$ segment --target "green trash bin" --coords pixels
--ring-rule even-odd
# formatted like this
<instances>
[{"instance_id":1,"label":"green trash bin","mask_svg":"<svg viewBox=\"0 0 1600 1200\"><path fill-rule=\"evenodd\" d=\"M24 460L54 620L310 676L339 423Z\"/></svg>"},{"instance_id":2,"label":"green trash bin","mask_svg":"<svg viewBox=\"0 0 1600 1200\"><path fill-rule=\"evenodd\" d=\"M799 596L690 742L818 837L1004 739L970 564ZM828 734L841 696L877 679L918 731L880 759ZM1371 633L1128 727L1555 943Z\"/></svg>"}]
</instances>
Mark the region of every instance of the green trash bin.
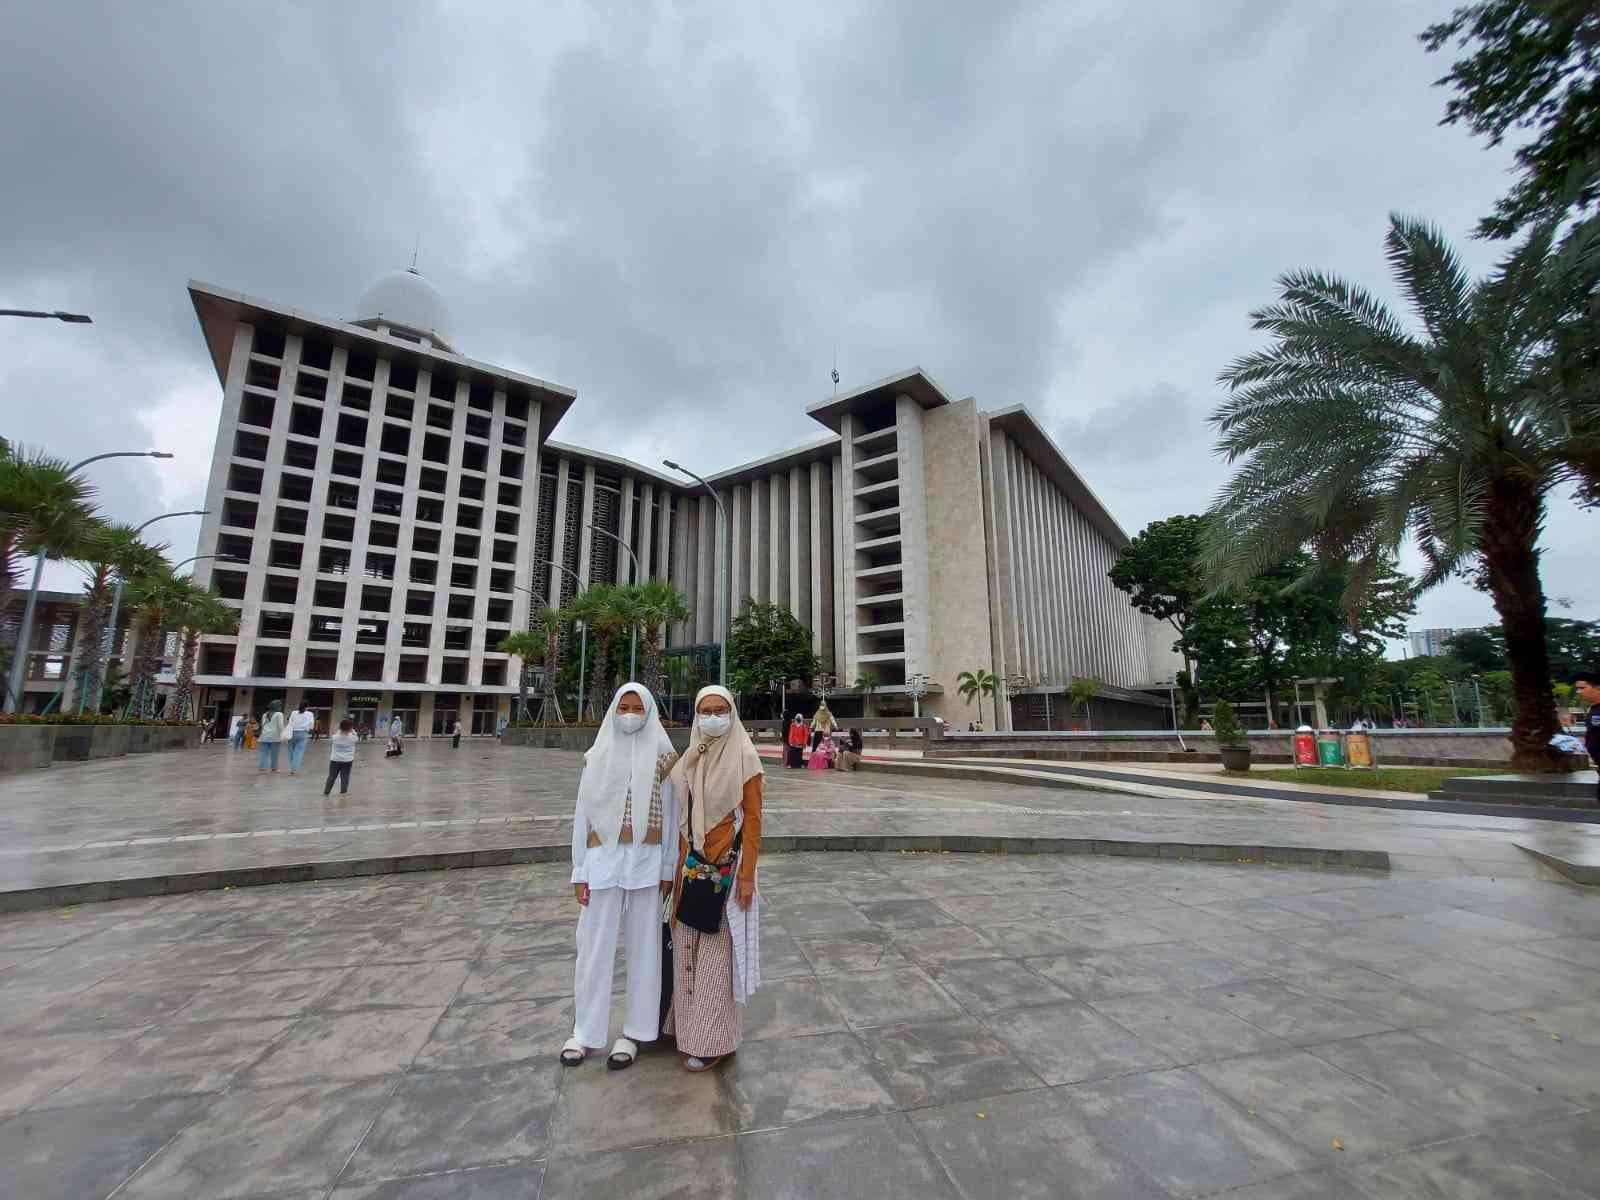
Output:
<instances>
[{"instance_id":1,"label":"green trash bin","mask_svg":"<svg viewBox=\"0 0 1600 1200\"><path fill-rule=\"evenodd\" d=\"M1317 753L1319 766L1330 767L1338 767L1344 764L1343 748L1338 733L1333 731L1326 731L1317 736Z\"/></svg>"}]
</instances>

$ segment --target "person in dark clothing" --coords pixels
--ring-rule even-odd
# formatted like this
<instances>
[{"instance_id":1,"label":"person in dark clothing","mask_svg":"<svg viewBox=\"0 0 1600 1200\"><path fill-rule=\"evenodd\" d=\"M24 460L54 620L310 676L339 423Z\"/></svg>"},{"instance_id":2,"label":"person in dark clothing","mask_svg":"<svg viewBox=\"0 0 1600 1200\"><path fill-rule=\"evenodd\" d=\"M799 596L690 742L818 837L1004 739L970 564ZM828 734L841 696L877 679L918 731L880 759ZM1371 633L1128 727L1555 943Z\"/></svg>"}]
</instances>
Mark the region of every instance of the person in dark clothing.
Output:
<instances>
[{"instance_id":1,"label":"person in dark clothing","mask_svg":"<svg viewBox=\"0 0 1600 1200\"><path fill-rule=\"evenodd\" d=\"M1584 719L1585 748L1596 768L1600 772L1600 669L1579 675L1575 680L1575 689L1580 702L1588 707ZM1596 802L1600 805L1600 781L1596 782Z\"/></svg>"}]
</instances>

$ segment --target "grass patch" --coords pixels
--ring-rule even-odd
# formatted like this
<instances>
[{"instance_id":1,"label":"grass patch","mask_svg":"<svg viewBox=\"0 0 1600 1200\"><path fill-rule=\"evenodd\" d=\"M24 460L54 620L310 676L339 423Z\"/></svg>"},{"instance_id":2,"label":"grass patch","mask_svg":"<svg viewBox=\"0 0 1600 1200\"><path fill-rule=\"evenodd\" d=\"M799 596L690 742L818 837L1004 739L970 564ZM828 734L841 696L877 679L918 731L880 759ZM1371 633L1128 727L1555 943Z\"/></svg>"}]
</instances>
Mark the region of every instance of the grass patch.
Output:
<instances>
[{"instance_id":1,"label":"grass patch","mask_svg":"<svg viewBox=\"0 0 1600 1200\"><path fill-rule=\"evenodd\" d=\"M1376 773L1369 769L1320 768L1252 770L1247 777L1251 781L1258 780L1360 789L1425 793L1439 789L1444 780L1460 776L1493 774L1491 770L1480 768L1380 768Z\"/></svg>"}]
</instances>

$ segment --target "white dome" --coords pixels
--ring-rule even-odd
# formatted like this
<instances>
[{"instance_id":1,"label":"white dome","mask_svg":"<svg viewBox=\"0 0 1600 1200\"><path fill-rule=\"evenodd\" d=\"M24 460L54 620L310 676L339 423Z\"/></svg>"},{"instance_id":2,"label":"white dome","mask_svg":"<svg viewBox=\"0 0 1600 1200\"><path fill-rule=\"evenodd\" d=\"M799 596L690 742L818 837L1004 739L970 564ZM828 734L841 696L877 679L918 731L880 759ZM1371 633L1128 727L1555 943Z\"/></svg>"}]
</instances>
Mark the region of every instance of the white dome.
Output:
<instances>
[{"instance_id":1,"label":"white dome","mask_svg":"<svg viewBox=\"0 0 1600 1200\"><path fill-rule=\"evenodd\" d=\"M450 313L440 293L412 267L383 275L367 288L359 302L354 323L369 326L380 324L392 326L424 337L449 350Z\"/></svg>"}]
</instances>

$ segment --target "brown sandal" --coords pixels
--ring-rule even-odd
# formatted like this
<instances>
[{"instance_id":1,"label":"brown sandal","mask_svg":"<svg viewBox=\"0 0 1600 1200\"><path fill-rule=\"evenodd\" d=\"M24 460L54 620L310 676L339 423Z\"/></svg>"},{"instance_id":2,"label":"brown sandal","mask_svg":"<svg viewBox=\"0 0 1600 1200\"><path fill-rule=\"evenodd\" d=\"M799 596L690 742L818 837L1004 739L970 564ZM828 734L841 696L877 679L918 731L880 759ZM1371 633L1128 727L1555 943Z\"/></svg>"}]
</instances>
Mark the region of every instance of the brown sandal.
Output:
<instances>
[{"instance_id":1,"label":"brown sandal","mask_svg":"<svg viewBox=\"0 0 1600 1200\"><path fill-rule=\"evenodd\" d=\"M684 1059L683 1066L685 1070L691 1073L702 1073L713 1070L727 1055L720 1055L708 1060L702 1059L697 1056L689 1056ZM694 1067L693 1063L701 1064Z\"/></svg>"}]
</instances>

